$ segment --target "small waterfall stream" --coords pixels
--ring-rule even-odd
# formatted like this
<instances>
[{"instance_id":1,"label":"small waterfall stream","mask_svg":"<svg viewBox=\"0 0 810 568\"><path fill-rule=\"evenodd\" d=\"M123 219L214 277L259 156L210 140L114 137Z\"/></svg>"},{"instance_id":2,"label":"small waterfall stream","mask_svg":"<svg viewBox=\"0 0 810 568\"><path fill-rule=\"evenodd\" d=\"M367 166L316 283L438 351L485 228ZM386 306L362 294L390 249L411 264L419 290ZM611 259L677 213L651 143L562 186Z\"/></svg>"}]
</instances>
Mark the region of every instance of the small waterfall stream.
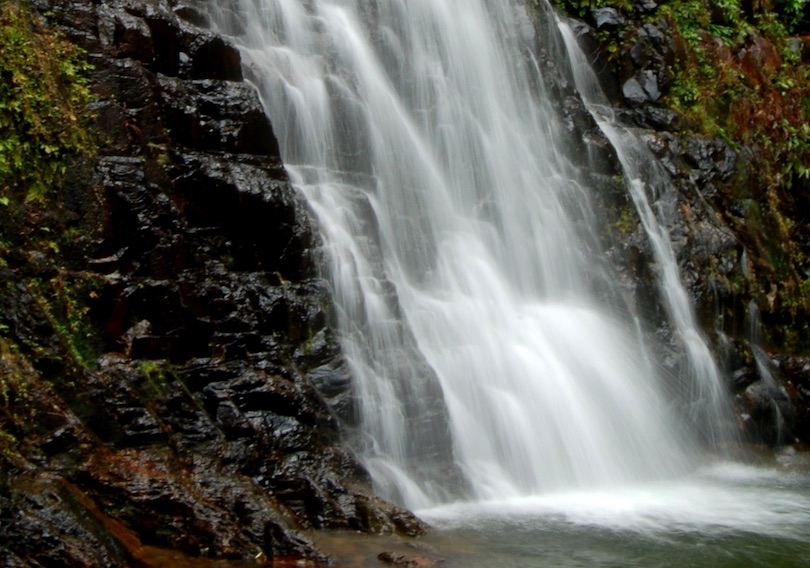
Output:
<instances>
[{"instance_id":1,"label":"small waterfall stream","mask_svg":"<svg viewBox=\"0 0 810 568\"><path fill-rule=\"evenodd\" d=\"M679 426L682 418L666 397L656 359L645 347L632 308L625 303L602 253L590 188L571 157L572 147L548 97L545 80L532 60L534 33L528 8L518 2L487 0L242 0L209 8L221 30L232 35L242 52L247 75L257 86L271 118L293 183L305 194L316 215L327 247L325 275L332 283L343 346L354 376L360 427L354 443L383 495L416 509L459 498L478 500L526 496L560 489L587 488L665 478L690 467L694 441ZM668 241L643 195L645 179L631 151L619 151L629 184L661 269L660 289L690 359L692 376L679 379L702 390L693 398L711 437L721 437L725 400L714 363L697 329ZM614 145L627 147L616 128L595 116Z\"/></svg>"},{"instance_id":2,"label":"small waterfall stream","mask_svg":"<svg viewBox=\"0 0 810 568\"><path fill-rule=\"evenodd\" d=\"M684 397L688 402L689 419L716 449L734 441L737 437L732 427L733 417L728 394L724 388L718 367L706 341L699 329L691 302L679 275L678 266L666 228L661 222L649 195L656 196L664 194L671 185L668 175L644 142L629 129L621 126L614 119L612 108L600 88L595 73L577 43L572 30L564 22L557 20L571 62L577 88L590 112L616 151L622 165L625 183L650 244L657 267L658 288L672 325L689 361L688 371L681 381L682 388L689 390Z\"/></svg>"}]
</instances>

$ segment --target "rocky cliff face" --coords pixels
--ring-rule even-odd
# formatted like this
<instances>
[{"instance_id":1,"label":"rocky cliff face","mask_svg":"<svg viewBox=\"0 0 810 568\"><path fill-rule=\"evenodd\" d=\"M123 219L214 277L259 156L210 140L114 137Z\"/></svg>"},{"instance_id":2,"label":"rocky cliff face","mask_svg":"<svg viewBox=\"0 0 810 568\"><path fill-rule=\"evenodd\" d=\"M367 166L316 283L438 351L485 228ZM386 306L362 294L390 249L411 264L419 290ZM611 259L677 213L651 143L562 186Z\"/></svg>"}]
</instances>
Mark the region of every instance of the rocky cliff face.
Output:
<instances>
[{"instance_id":1,"label":"rocky cliff face","mask_svg":"<svg viewBox=\"0 0 810 568\"><path fill-rule=\"evenodd\" d=\"M205 16L179 0L36 0L31 3L52 25L86 50L95 68L92 83L98 154L66 170L64 189L56 201L22 204L20 218L2 230L18 232L20 245L0 258L0 558L5 566L215 565L215 560L267 563L287 558L327 560L301 532L311 527L416 534L423 528L412 516L371 496L366 476L340 439L338 417L352 419L349 379L331 329L329 292L316 270L319 243L304 202L287 182L271 127L253 90L242 81L239 53L225 41L205 30ZM636 20L607 8L593 13L575 29L599 55L598 30L634 30L637 39L622 47L619 67L605 63L603 77L624 122L637 127L676 183L664 200L681 271L717 352L723 354L744 427L758 444L777 445L810 438L810 361L786 352L758 358L750 302L757 299L750 268L764 269L761 250L739 213L748 206L732 188L757 185L748 154L718 138L697 134L684 117L659 104L673 83L669 68L681 48L665 19L646 18L654 2L636 2ZM551 78L559 109L583 145L575 155L595 157L588 170L603 193L606 239L631 291L641 298L653 329L677 366L678 353L650 283L656 268L617 176L615 157L564 76L541 48L539 62ZM763 377L762 360L777 382Z\"/></svg>"},{"instance_id":2,"label":"rocky cliff face","mask_svg":"<svg viewBox=\"0 0 810 568\"><path fill-rule=\"evenodd\" d=\"M781 73L795 73L794 96L799 99L807 87L795 83L808 59L800 38L786 39L796 52L797 68L786 71L775 44L779 40L746 23L725 18L716 4L707 5L688 16L694 5L636 0L629 3L599 2L600 8L583 11L582 4L561 2L584 20L571 23L584 47L589 52L621 124L636 129L672 180L672 189L654 197L660 220L669 232L682 276L701 324L727 379L744 440L764 447L805 446L810 440L810 386L804 338L807 332L808 298L805 291L807 247L805 243L808 226L800 205L807 198L808 184L799 177L772 173L792 161L806 160L808 147L788 141L777 165L766 164L777 152L763 147L764 134L754 139L752 132L771 132L772 128L801 129L802 114L792 116L788 93L775 88ZM643 231L620 192L605 191L605 207L614 220L609 228L612 256L634 288L672 365L678 364L680 350L665 322L662 306L649 291L656 269ZM702 60L701 82L688 87L716 94L717 100L705 102L696 97L690 107L672 110L683 103L684 80L695 81L694 59ZM733 31L735 25L747 30L739 43L729 46L707 30ZM741 17L760 22L775 18L761 5ZM752 115L746 109L754 104L773 105ZM718 135L718 125L728 125L723 137ZM765 146L781 144L775 135Z\"/></svg>"},{"instance_id":3,"label":"rocky cliff face","mask_svg":"<svg viewBox=\"0 0 810 568\"><path fill-rule=\"evenodd\" d=\"M34 233L44 217L51 218L57 254L45 253L29 239L0 266L0 305L2 309L0 416L4 441L0 478L0 554L5 566L48 565L93 566L202 564L200 558L269 562L287 557L326 560L299 531L310 528L341 528L372 532L420 533L422 526L411 516L370 495L366 475L340 440L334 407L351 416L341 354L329 328L330 299L314 265L319 244L306 205L287 181L271 126L252 88L242 82L239 52L198 25L206 22L192 7L164 0L40 1L33 3L51 24L87 51L95 69L91 82L99 144L97 157L70 168L59 204L28 204L24 231Z\"/></svg>"}]
</instances>

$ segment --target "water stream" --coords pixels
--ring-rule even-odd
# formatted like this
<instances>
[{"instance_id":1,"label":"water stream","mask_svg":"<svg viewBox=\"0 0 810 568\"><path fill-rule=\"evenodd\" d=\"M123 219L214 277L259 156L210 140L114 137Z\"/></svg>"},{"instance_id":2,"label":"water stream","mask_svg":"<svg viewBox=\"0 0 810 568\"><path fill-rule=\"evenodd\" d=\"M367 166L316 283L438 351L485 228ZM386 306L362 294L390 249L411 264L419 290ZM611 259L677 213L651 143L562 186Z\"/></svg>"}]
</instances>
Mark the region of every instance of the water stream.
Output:
<instances>
[{"instance_id":1,"label":"water stream","mask_svg":"<svg viewBox=\"0 0 810 568\"><path fill-rule=\"evenodd\" d=\"M637 312L620 288L601 248L593 195L572 154L574 146L549 98L547 83L534 59L535 34L528 8L515 0L241 0L209 7L220 30L231 35L241 50L247 77L257 86L277 134L288 172L315 212L327 251L324 274L332 284L341 339L352 371L358 403L358 429L352 441L382 495L420 511L439 524L460 500L479 513L449 514L450 519L488 517L509 502L550 518L620 487L631 503L645 500L643 488L689 478L700 464L696 429L718 446L729 442L727 401L714 363L696 324L668 240L645 195L648 185L667 182L649 177L631 140L597 110L601 102L586 92L583 96L622 160L629 190L650 239L660 274L658 287L689 361L681 377L665 376L639 329ZM666 395L665 380L695 391L685 409ZM560 56L578 57L562 25ZM672 516L689 524L689 510ZM667 502L657 502L652 509L667 511Z\"/></svg>"},{"instance_id":2,"label":"water stream","mask_svg":"<svg viewBox=\"0 0 810 568\"><path fill-rule=\"evenodd\" d=\"M698 326L692 305L679 273L678 266L667 229L661 219L667 216L662 210L669 205L668 200L661 198L672 186L669 176L642 139L631 130L617 123L611 106L600 88L596 76L585 55L576 42L573 31L561 19L557 21L570 60L578 91L602 131L610 141L622 165L626 186L649 241L656 263L659 292L674 329L689 361L689 365L680 379L681 387L688 391L685 396L690 421L697 425L700 433L708 438L715 449L735 441L732 413L728 395L710 349Z\"/></svg>"}]
</instances>

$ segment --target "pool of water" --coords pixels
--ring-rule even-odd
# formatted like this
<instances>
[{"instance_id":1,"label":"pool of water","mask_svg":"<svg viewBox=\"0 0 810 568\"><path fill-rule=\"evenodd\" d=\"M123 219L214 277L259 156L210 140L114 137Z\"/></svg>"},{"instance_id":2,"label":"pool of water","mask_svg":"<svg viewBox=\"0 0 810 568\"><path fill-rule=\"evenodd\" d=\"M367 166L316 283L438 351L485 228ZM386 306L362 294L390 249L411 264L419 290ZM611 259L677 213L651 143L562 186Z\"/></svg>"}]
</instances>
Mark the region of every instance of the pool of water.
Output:
<instances>
[{"instance_id":1,"label":"pool of water","mask_svg":"<svg viewBox=\"0 0 810 568\"><path fill-rule=\"evenodd\" d=\"M445 568L540 567L810 567L810 456L790 453L771 468L720 462L682 479L630 486L555 493L509 500L453 504L416 512L433 527L427 536L412 542L384 543L370 539L362 543L355 537L342 540L343 544L327 548L348 566L380 566L375 554L383 550L400 550L404 553L441 561L436 565Z\"/></svg>"},{"instance_id":2,"label":"pool of water","mask_svg":"<svg viewBox=\"0 0 810 568\"><path fill-rule=\"evenodd\" d=\"M435 528L430 540L437 549L445 553L445 566L484 567L584 566L597 567L620 566L656 567L673 566L810 566L810 475L804 458L792 466L788 457L779 468L763 468L725 463L708 467L685 479L639 485L560 493L506 501L471 504L456 504L417 513Z\"/></svg>"}]
</instances>

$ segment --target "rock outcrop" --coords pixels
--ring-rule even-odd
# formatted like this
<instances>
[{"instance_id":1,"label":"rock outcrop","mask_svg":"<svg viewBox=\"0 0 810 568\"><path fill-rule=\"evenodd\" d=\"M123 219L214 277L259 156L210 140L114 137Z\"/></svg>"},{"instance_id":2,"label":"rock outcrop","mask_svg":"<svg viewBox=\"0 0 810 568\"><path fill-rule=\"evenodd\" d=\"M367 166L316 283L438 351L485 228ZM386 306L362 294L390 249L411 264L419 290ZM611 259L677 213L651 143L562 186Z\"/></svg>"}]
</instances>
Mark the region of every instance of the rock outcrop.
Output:
<instances>
[{"instance_id":1,"label":"rock outcrop","mask_svg":"<svg viewBox=\"0 0 810 568\"><path fill-rule=\"evenodd\" d=\"M628 5L593 9L572 24L583 46L588 50L620 123L637 131L672 182L672 188L653 196L660 221L669 233L682 278L696 309L696 314L727 379L727 388L733 397L740 428L750 442L771 448L794 444L802 447L810 442L807 431L810 403L804 357L800 356L807 315L806 297L794 282L806 278L795 262L806 255L805 235L808 225L797 208L805 193L798 178L790 191L768 178L756 145L732 144L727 139L705 133L706 128L668 107L677 69L683 69L694 56L672 17L673 8L662 8L654 1L636 0ZM606 209L620 212L613 223L611 257L632 283L652 326L652 333L671 354L670 364L678 365L678 348L671 335L661 303L649 290L656 271L643 230L633 214L622 215L628 208L620 193L612 190L604 194ZM705 32L694 32L701 43L703 65L724 65L716 71L717 78L731 68L749 85L770 84L766 74L776 72L780 65L774 44L754 33L735 53ZM732 25L714 13L706 15L713 24ZM769 110L776 117L782 110L776 108Z\"/></svg>"},{"instance_id":2,"label":"rock outcrop","mask_svg":"<svg viewBox=\"0 0 810 568\"><path fill-rule=\"evenodd\" d=\"M300 531L312 528L339 528L381 533L419 534L423 527L413 516L371 496L367 476L342 441L333 407L352 417L345 366L330 327L330 295L315 269L319 243L306 204L286 180L273 131L252 88L243 82L238 50L199 26L205 19L193 7L165 0L38 1L33 4L55 27L86 50L95 68L92 86L99 143L98 156L69 170L58 210L62 247L56 257L21 249L0 271L2 393L0 403L4 453L0 459L0 553L5 565L124 566L208 565L216 559L270 564L284 557L328 561Z\"/></svg>"}]
</instances>

